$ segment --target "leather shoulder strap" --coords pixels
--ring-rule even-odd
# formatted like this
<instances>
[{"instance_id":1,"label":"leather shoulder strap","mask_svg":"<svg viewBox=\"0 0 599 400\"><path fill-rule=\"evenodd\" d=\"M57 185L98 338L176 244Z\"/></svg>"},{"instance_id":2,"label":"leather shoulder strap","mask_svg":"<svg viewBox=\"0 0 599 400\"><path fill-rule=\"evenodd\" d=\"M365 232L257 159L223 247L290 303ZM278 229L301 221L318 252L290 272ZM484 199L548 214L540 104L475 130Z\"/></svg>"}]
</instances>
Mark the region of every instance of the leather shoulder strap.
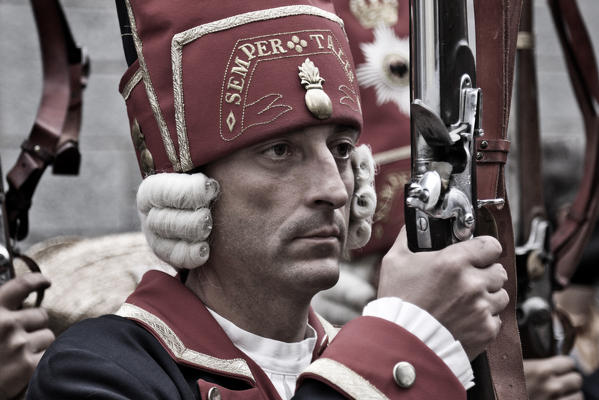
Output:
<instances>
[{"instance_id":1,"label":"leather shoulder strap","mask_svg":"<svg viewBox=\"0 0 599 400\"><path fill-rule=\"evenodd\" d=\"M88 60L83 49L76 47L62 9L58 0L31 0L41 48L43 71L43 82L42 97L35 121L28 137L21 145L22 150L14 166L9 172L7 178L9 185L6 200L11 237L21 240L28 234L28 212L33 194L41 176L48 165L54 164L54 173L78 174L80 156L77 144L81 119L82 90L86 83L88 68Z\"/></svg>"},{"instance_id":2,"label":"leather shoulder strap","mask_svg":"<svg viewBox=\"0 0 599 400\"><path fill-rule=\"evenodd\" d=\"M555 258L557 279L563 285L567 284L579 262L584 248L593 230L599 209L599 118L597 106L599 102L599 77L597 65L591 41L576 1L570 0L548 0L553 18L564 54L570 78L583 119L585 128L586 144L584 168L584 174L576 197L564 221L561 222L552 236L551 247Z\"/></svg>"},{"instance_id":3,"label":"leather shoulder strap","mask_svg":"<svg viewBox=\"0 0 599 400\"><path fill-rule=\"evenodd\" d=\"M482 233L491 234L496 232L504 250L500 260L508 272L509 279L505 288L510 296L510 303L500 316L504 324L496 341L489 346L487 354L495 398L499 400L508 400L527 399L522 363L522 356L515 314L516 294L516 277L514 247L514 239L509 206L506 199L504 168L508 149L507 134L518 26L521 10L521 0L475 0L477 60L477 85L483 89L483 122L484 136L477 140L477 190L479 199L504 198L506 202L503 208L489 207L479 217ZM470 398L489 398L485 392L479 389L479 396L469 395Z\"/></svg>"}]
</instances>

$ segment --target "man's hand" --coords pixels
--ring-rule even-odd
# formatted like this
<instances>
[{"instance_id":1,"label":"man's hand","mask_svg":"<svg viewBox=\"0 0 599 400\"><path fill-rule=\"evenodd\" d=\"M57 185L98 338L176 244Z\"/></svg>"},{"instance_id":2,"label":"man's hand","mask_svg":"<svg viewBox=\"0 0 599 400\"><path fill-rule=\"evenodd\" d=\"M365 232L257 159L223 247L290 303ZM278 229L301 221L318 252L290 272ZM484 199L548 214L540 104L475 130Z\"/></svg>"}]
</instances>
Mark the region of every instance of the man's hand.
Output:
<instances>
[{"instance_id":1,"label":"man's hand","mask_svg":"<svg viewBox=\"0 0 599 400\"><path fill-rule=\"evenodd\" d=\"M20 309L25 298L31 293L39 289L49 287L50 283L44 276L38 273L32 273L19 276L0 287L0 399L9 399L19 394L26 386L45 349L54 341L54 334L48 328L48 316L45 310L41 308Z\"/></svg>"},{"instance_id":2,"label":"man's hand","mask_svg":"<svg viewBox=\"0 0 599 400\"><path fill-rule=\"evenodd\" d=\"M502 288L508 276L502 265L496 262L503 250L497 240L488 236L483 236L449 246L439 251L413 253L408 249L406 233L404 227L390 251L383 257L378 292L378 297L397 296L427 311L449 330L456 340L460 341L471 361L497 336L501 327L501 321L498 314L507 306L509 299L507 292Z\"/></svg>"},{"instance_id":3,"label":"man's hand","mask_svg":"<svg viewBox=\"0 0 599 400\"><path fill-rule=\"evenodd\" d=\"M546 359L534 359L524 360L524 369L528 396L530 400L543 400L548 399L571 400L583 400L583 395L581 389L583 381L581 374L575 370L575 364L572 358L567 356L556 356Z\"/></svg>"}]
</instances>

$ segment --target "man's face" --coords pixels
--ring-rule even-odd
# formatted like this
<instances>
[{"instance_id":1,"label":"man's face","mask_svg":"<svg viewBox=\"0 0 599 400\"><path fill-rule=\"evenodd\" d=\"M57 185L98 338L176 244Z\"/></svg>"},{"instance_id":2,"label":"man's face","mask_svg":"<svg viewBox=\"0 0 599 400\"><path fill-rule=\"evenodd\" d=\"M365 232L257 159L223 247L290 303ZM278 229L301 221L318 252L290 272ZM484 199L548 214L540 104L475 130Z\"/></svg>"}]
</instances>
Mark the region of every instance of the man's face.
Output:
<instances>
[{"instance_id":1,"label":"man's face","mask_svg":"<svg viewBox=\"0 0 599 400\"><path fill-rule=\"evenodd\" d=\"M205 174L219 181L222 193L215 203L213 210L214 229L212 233L210 262L216 269L241 276L244 285L259 285L266 290L311 294L334 285L338 278L338 261L346 246L350 201L354 186L354 177L350 161L350 155L357 137L357 131L326 124L283 135L239 151L206 167Z\"/></svg>"}]
</instances>

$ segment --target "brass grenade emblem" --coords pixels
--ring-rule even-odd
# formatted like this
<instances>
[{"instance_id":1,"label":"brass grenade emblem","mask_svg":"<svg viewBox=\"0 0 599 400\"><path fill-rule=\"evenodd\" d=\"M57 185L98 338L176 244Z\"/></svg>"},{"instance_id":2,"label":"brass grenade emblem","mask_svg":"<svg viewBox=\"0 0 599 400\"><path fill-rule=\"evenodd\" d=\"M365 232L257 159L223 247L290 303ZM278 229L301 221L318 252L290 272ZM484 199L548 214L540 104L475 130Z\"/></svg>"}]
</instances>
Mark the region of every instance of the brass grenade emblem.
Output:
<instances>
[{"instance_id":1,"label":"brass grenade emblem","mask_svg":"<svg viewBox=\"0 0 599 400\"><path fill-rule=\"evenodd\" d=\"M332 114L333 105L330 98L324 91L322 85L325 80L319 75L319 70L312 61L307 58L299 68L298 66L301 83L306 89L305 100L306 105L310 112L317 118L323 120L329 118Z\"/></svg>"}]
</instances>

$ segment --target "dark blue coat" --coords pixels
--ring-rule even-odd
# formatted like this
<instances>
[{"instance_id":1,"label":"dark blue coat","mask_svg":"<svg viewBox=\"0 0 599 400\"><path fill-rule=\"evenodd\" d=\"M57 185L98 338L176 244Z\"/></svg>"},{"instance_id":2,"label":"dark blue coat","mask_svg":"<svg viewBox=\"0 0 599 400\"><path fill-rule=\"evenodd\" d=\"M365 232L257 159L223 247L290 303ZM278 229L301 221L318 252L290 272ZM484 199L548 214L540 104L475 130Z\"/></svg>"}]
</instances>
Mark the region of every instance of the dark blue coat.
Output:
<instances>
[{"instance_id":1,"label":"dark blue coat","mask_svg":"<svg viewBox=\"0 0 599 400\"><path fill-rule=\"evenodd\" d=\"M76 324L59 337L44 355L30 383L27 399L186 399L213 399L210 394L220 393L220 399L279 399L277 392L262 369L232 343L198 298L175 278L156 270L148 273L117 314L83 321ZM300 377L294 399L388 399L465 399L465 392L461 384L441 359L417 338L397 325L379 318L361 317L344 326L339 332L311 311L309 322L318 334L312 363ZM393 366L400 361L407 361L415 367L417 376L411 388L400 388L393 379Z\"/></svg>"}]
</instances>

